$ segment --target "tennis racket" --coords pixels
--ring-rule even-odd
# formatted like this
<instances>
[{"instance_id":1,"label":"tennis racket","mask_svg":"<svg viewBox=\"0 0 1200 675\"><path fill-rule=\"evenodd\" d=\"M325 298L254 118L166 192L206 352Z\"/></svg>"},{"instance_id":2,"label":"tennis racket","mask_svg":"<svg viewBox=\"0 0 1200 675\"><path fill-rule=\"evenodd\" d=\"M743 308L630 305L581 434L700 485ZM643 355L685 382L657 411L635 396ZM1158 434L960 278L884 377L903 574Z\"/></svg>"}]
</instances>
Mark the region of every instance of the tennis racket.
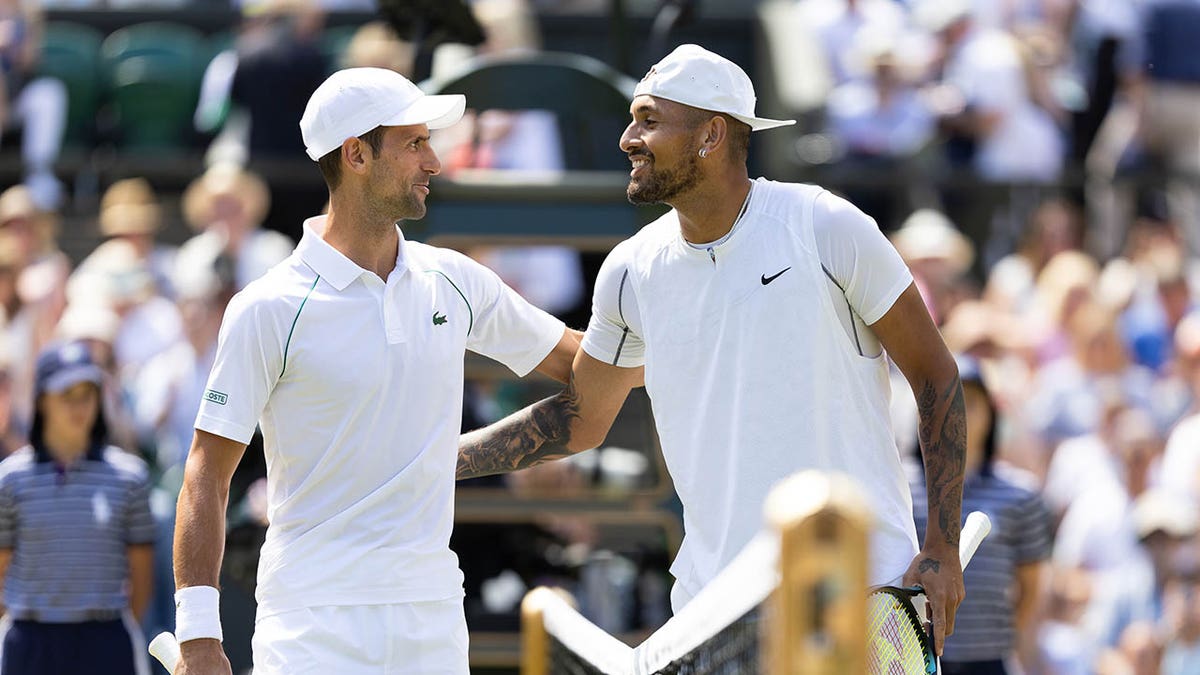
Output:
<instances>
[{"instance_id":1,"label":"tennis racket","mask_svg":"<svg viewBox=\"0 0 1200 675\"><path fill-rule=\"evenodd\" d=\"M169 673L173 674L181 657L179 645L174 635L169 632L162 632L151 641L148 648L149 653L157 659Z\"/></svg>"},{"instance_id":2,"label":"tennis racket","mask_svg":"<svg viewBox=\"0 0 1200 675\"><path fill-rule=\"evenodd\" d=\"M905 587L881 586L872 588L868 596L867 619L868 636L867 643L868 674L873 675L935 675L941 671L934 649L932 623L928 618L928 602L920 586ZM976 511L968 515L960 537L960 561L962 569L966 567L979 545L991 530L991 523L986 514Z\"/></svg>"}]
</instances>

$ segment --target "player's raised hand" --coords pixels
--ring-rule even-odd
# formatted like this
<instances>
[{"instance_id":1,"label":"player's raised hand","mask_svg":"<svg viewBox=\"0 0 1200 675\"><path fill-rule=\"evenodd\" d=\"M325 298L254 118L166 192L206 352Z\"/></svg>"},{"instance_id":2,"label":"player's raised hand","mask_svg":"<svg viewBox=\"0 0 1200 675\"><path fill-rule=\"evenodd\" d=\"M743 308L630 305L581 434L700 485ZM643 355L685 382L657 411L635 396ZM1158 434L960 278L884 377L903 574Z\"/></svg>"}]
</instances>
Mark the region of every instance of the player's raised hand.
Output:
<instances>
[{"instance_id":1,"label":"player's raised hand","mask_svg":"<svg viewBox=\"0 0 1200 675\"><path fill-rule=\"evenodd\" d=\"M903 586L919 586L923 588L928 602L929 619L932 623L935 654L941 656L945 637L953 634L955 616L959 605L965 596L962 567L957 546L941 543L926 546L912 561L902 580Z\"/></svg>"}]
</instances>

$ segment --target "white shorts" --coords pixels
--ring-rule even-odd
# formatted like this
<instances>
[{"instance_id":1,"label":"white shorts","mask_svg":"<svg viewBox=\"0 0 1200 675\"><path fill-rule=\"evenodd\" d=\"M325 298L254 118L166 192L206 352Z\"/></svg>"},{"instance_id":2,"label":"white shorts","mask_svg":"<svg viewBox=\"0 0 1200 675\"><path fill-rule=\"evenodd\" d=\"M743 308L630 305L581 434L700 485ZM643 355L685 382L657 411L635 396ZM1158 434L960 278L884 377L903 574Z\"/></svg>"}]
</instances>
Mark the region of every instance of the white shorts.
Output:
<instances>
[{"instance_id":1,"label":"white shorts","mask_svg":"<svg viewBox=\"0 0 1200 675\"><path fill-rule=\"evenodd\" d=\"M255 675L330 675L468 675L468 638L462 598L452 600L385 605L313 607L275 614L257 620L252 642Z\"/></svg>"}]
</instances>

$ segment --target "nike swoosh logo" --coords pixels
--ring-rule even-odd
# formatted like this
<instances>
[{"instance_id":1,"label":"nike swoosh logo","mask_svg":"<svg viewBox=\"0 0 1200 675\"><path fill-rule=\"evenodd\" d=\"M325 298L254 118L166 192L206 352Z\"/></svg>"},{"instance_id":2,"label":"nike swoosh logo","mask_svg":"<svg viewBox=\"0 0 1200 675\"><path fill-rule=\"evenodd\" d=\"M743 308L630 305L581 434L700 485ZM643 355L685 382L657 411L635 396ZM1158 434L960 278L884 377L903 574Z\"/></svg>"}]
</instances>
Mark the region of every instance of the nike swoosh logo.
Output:
<instances>
[{"instance_id":1,"label":"nike swoosh logo","mask_svg":"<svg viewBox=\"0 0 1200 675\"><path fill-rule=\"evenodd\" d=\"M780 276L792 268L788 267L773 275L769 277L763 275L761 278L761 282L764 286L770 283Z\"/></svg>"}]
</instances>

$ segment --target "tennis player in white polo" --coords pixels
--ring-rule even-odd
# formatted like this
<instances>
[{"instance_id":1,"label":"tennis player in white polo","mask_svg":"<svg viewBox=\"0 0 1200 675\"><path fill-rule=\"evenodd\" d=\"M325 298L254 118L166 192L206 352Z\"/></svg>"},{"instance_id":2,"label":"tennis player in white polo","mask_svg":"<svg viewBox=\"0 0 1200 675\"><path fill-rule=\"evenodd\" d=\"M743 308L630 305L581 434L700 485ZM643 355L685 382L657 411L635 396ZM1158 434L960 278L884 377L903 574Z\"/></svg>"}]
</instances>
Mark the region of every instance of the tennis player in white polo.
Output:
<instances>
[{"instance_id":1,"label":"tennis player in white polo","mask_svg":"<svg viewBox=\"0 0 1200 675\"><path fill-rule=\"evenodd\" d=\"M536 369L565 383L579 339L558 320L528 304L489 270L458 253L405 240L397 220L422 218L439 161L429 144L429 130L451 125L464 113L463 95L427 96L399 73L362 67L335 72L312 95L299 125L308 153L319 165L330 190L330 214L305 221L302 240L290 257L234 297L226 312L179 499L175 543L177 634L183 656L176 675L230 673L221 645L217 582L223 550L225 514L231 477L257 424L263 430L267 467L269 525L258 571L256 624L253 645L255 675L467 674L468 666L461 571L450 548L456 451L460 428L465 349L496 358L521 376Z\"/></svg>"},{"instance_id":2,"label":"tennis player in white polo","mask_svg":"<svg viewBox=\"0 0 1200 675\"><path fill-rule=\"evenodd\" d=\"M932 605L936 648L953 629L954 613L964 593L958 551L965 442L965 410L957 370L902 260L871 219L846 201L816 186L749 179L746 161L751 133L792 123L756 117L753 84L739 66L696 45L682 45L654 66L636 88L629 123L619 143L633 164L627 194L634 203L667 203L673 209L612 250L597 278L591 319L567 391L463 439L458 472L460 478L508 470L590 448L602 441L630 388L645 382L666 463L684 508L685 539L673 565L672 606L678 611L733 558L761 527L762 504L773 483L802 468L835 471L853 476L870 494L878 521L872 541L871 584L921 583ZM890 427L887 351L918 395L921 443L930 488L929 527L923 545L917 544L910 493Z\"/></svg>"}]
</instances>

